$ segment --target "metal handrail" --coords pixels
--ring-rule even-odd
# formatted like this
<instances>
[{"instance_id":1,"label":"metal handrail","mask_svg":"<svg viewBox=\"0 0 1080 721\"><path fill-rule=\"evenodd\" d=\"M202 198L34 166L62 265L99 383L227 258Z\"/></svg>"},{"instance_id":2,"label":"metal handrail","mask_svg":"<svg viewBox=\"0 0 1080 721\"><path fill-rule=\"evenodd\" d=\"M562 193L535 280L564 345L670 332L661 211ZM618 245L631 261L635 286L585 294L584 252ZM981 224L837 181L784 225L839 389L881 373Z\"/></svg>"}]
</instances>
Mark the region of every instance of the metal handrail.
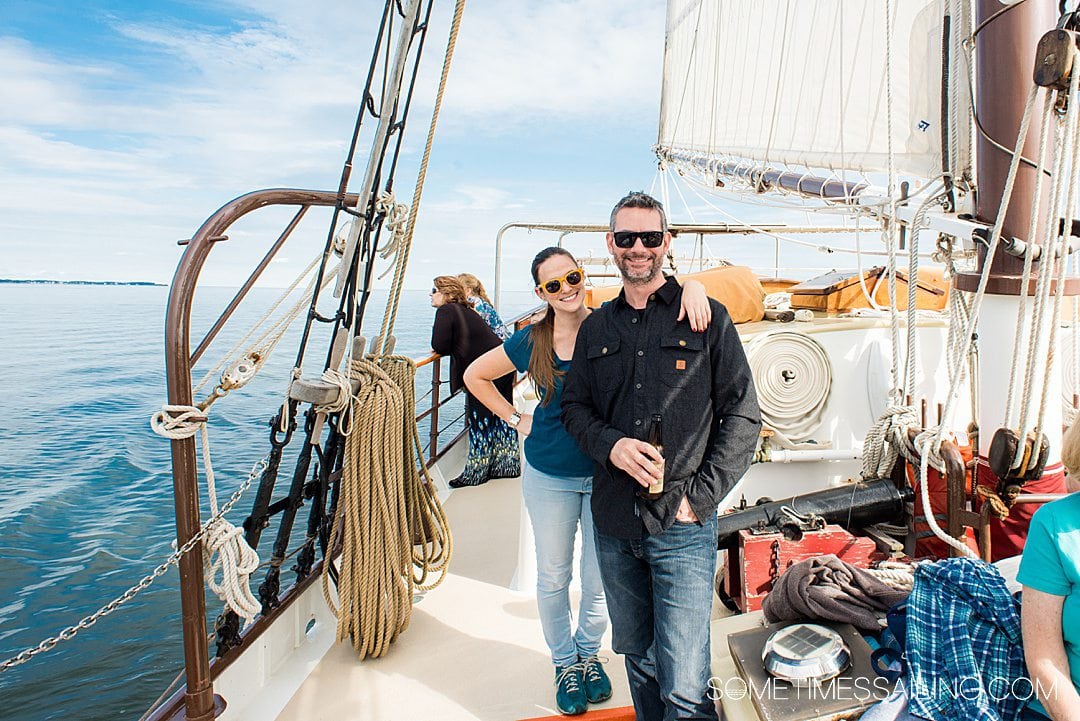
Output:
<instances>
[{"instance_id":1,"label":"metal handrail","mask_svg":"<svg viewBox=\"0 0 1080 721\"><path fill-rule=\"evenodd\" d=\"M170 290L165 323L165 353L168 402L172 405L193 406L191 375L193 362L190 350L191 310L197 281L214 245L227 237L226 231L240 218L260 208L271 206L293 206L305 210L310 206L329 207L356 202L357 195L336 192L293 189L267 189L246 194L231 201L208 218L190 240L178 265ZM209 656L206 652L206 605L202 553L186 553L179 561L182 621L186 684L185 695L186 717L191 721L208 721L216 715ZM195 438L171 439L174 497L178 546L183 546L199 532L201 527ZM262 266L266 265L283 243L280 239L264 259ZM234 299L223 315L231 313L239 299Z\"/></svg>"},{"instance_id":2,"label":"metal handrail","mask_svg":"<svg viewBox=\"0 0 1080 721\"><path fill-rule=\"evenodd\" d=\"M674 237L681 234L714 235L743 235L756 232L797 234L804 233L832 233L836 234L851 233L852 229L843 227L803 226L794 226L786 224L761 224L719 223L717 224L670 224L669 229ZM502 283L502 251L504 234L513 229L517 229L546 231L559 233L557 244L562 247L564 239L569 235L576 233L607 233L610 229L608 225L583 223L561 223L511 222L501 227L497 234L495 244L495 256L493 304L497 311L500 307Z\"/></svg>"},{"instance_id":3,"label":"metal handrail","mask_svg":"<svg viewBox=\"0 0 1080 721\"><path fill-rule=\"evenodd\" d=\"M416 415L415 419L417 423L429 417L429 439L426 448L421 450L426 451L425 464L429 467L441 457L449 447L453 445L461 436L463 432L458 434L439 450L439 438L443 431L463 418L463 414L444 426L440 428L440 409L453 399L463 393L460 389L440 400L440 387L447 381L442 380L442 355L433 353L416 363L417 368L432 364L432 378L430 390L416 402L430 398L430 402L426 410Z\"/></svg>"},{"instance_id":4,"label":"metal handrail","mask_svg":"<svg viewBox=\"0 0 1080 721\"><path fill-rule=\"evenodd\" d=\"M189 241L180 243L186 246L170 287L165 323L165 355L168 404L178 406L193 406L192 366L217 334L310 208L355 205L358 195L338 192L294 189L265 189L235 198L209 217ZM227 230L239 219L256 210L271 206L296 206L297 211L193 353L191 349L191 310L198 278L215 244L228 240ZM206 596L202 554L195 552L183 555L179 561L182 626L186 681L184 690L156 710L151 718L166 718L183 706L188 721L210 721L220 709L222 700L213 695L213 678L229 662L212 664L207 651ZM171 439L174 497L178 546L183 546L199 532L201 526L195 438ZM440 448L439 441L445 429L461 418L440 426L438 410L458 394L440 399L441 357L433 354L416 362L418 367L433 364L431 391L421 400L430 399L432 410L420 417L431 416L430 442L424 462L430 466L466 433L464 429ZM257 636L297 595L297 584L284 591L281 604L251 628ZM240 649L254 636L248 632L243 633Z\"/></svg>"}]
</instances>

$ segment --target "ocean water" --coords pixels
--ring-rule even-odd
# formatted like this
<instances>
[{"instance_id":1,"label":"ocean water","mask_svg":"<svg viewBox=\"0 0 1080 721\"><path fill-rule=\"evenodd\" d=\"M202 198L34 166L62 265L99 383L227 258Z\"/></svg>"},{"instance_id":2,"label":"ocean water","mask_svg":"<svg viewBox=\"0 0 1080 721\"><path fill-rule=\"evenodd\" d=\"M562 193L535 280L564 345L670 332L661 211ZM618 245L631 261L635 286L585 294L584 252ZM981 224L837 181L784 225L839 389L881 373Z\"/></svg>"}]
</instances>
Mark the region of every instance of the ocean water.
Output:
<instances>
[{"instance_id":1,"label":"ocean water","mask_svg":"<svg viewBox=\"0 0 1080 721\"><path fill-rule=\"evenodd\" d=\"M165 402L163 347L166 287L27 285L0 284L0 573L0 661L8 658L87 616L140 580L171 554L175 536L169 442L150 431L149 416ZM77 719L91 721L139 717L182 669L177 572L173 568L132 601L48 653L0 675L0 720ZM222 503L268 449L268 420L280 405L296 354L299 322L285 338L255 381L212 406L210 428L213 464ZM432 313L425 290L405 292L396 325L398 352L420 358L429 351ZM258 288L206 356L215 362L280 292ZM193 311L193 345L234 292L230 288L201 289ZM310 376L321 373L327 334L316 332L304 363ZM504 295L504 315L509 317L534 305L535 296L525 292ZM369 337L376 334L386 297L374 294L364 329ZM253 488L229 515L237 526L250 511ZM286 491L292 455L282 461L276 497ZM277 522L263 533L259 556L267 558ZM300 536L306 527L306 507L296 517ZM431 381L424 373L418 378L419 396ZM282 585L293 577L286 562ZM221 606L207 601L211 618Z\"/></svg>"}]
</instances>

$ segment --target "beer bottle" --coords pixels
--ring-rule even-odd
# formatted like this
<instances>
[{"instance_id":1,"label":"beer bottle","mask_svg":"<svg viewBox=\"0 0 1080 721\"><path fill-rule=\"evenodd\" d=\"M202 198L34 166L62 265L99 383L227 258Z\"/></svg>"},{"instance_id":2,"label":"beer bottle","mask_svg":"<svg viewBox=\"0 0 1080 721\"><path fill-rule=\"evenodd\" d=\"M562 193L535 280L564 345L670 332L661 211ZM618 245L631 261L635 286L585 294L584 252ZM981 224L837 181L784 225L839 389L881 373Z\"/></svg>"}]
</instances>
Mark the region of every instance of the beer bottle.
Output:
<instances>
[{"instance_id":1,"label":"beer bottle","mask_svg":"<svg viewBox=\"0 0 1080 721\"><path fill-rule=\"evenodd\" d=\"M663 455L662 428L662 416L658 414L654 414L651 419L647 442L655 447L660 454ZM643 499L654 500L660 498L664 490L664 481L663 476L665 465L663 459L655 463L661 474L661 478L649 486L647 490L643 490L639 494Z\"/></svg>"}]
</instances>

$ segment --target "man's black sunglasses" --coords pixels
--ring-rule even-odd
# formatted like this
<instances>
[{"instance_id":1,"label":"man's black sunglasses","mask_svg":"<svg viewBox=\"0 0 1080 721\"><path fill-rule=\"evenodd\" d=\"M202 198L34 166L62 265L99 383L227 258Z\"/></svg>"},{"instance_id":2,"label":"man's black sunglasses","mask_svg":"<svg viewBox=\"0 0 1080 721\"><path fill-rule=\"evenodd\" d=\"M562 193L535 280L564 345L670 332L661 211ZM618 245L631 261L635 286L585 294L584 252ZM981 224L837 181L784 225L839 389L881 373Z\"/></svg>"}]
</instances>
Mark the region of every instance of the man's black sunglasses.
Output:
<instances>
[{"instance_id":1,"label":"man's black sunglasses","mask_svg":"<svg viewBox=\"0 0 1080 721\"><path fill-rule=\"evenodd\" d=\"M637 239L641 240L643 246L647 248L654 248L658 247L662 244L665 234L661 231L618 231L613 233L614 244L621 249L628 249L633 247Z\"/></svg>"}]
</instances>

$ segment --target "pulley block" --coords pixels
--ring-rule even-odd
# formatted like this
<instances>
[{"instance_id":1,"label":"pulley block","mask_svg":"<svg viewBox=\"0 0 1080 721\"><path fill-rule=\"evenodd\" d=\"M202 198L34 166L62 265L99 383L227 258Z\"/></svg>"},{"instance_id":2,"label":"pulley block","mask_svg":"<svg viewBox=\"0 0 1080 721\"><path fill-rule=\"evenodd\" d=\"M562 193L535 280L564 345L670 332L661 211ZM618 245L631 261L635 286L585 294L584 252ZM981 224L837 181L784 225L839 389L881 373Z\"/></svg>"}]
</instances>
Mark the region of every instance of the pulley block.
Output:
<instances>
[{"instance_id":1,"label":"pulley block","mask_svg":"<svg viewBox=\"0 0 1080 721\"><path fill-rule=\"evenodd\" d=\"M1026 482L1041 477L1047 462L1049 453L1049 442L1044 434L1031 432L1023 440L1023 448L1019 465L1012 467L1021 439L1014 429L1000 428L993 435L988 456L989 467L999 480L997 492L1007 504L1018 493L1021 486ZM1041 438L1037 449L1035 445L1036 436Z\"/></svg>"}]
</instances>

